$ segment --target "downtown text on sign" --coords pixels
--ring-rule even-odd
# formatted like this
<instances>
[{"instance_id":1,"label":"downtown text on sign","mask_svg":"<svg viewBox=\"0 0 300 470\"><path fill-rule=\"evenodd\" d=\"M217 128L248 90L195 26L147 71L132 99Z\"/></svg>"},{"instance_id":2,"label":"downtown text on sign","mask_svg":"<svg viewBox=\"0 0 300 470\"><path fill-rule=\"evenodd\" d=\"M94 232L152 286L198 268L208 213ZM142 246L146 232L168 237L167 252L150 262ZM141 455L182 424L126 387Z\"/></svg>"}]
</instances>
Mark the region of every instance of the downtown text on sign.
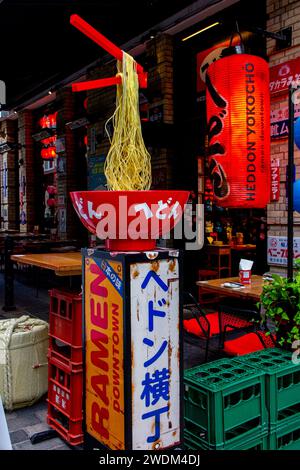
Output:
<instances>
[{"instance_id":1,"label":"downtown text on sign","mask_svg":"<svg viewBox=\"0 0 300 470\"><path fill-rule=\"evenodd\" d=\"M98 263L93 257L86 257L85 262L85 318L86 372L86 422L87 432L97 440L112 449L124 449L125 445L124 428L124 402L123 335L123 299L122 295L123 283L122 263L105 260L101 259Z\"/></svg>"}]
</instances>

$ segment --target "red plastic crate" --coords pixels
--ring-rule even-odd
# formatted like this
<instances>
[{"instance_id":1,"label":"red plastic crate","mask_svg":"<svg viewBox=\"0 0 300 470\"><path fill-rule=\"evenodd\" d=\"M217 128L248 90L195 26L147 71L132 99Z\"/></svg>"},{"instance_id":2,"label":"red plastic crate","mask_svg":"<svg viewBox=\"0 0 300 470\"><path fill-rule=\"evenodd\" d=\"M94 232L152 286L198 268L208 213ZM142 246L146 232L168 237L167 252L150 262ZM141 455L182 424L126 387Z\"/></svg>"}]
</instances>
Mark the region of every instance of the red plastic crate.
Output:
<instances>
[{"instance_id":1,"label":"red plastic crate","mask_svg":"<svg viewBox=\"0 0 300 470\"><path fill-rule=\"evenodd\" d=\"M81 366L83 361L83 350L82 346L72 346L54 337L50 333L49 338L49 352L48 356L56 359L67 366L71 363L75 366Z\"/></svg>"},{"instance_id":2,"label":"red plastic crate","mask_svg":"<svg viewBox=\"0 0 300 470\"><path fill-rule=\"evenodd\" d=\"M50 357L48 365L48 402L59 410L72 420L79 420L83 418L82 408L83 398L82 400L83 388L83 369L74 370L58 362L53 358Z\"/></svg>"},{"instance_id":3,"label":"red plastic crate","mask_svg":"<svg viewBox=\"0 0 300 470\"><path fill-rule=\"evenodd\" d=\"M82 371L83 369L83 363L81 362L78 363L74 363L68 360L68 359L64 357L61 359L60 355L58 355L50 349L48 349L48 353L47 355L48 359L48 363L51 362L49 361L54 362L59 366L63 368L66 368L71 371L74 372Z\"/></svg>"},{"instance_id":4,"label":"red plastic crate","mask_svg":"<svg viewBox=\"0 0 300 470\"><path fill-rule=\"evenodd\" d=\"M82 428L83 420L72 420L68 418L55 407L48 402L48 407L47 422L52 429L56 430L59 435L71 445L78 445L83 443L83 432Z\"/></svg>"},{"instance_id":5,"label":"red plastic crate","mask_svg":"<svg viewBox=\"0 0 300 470\"><path fill-rule=\"evenodd\" d=\"M58 339L71 346L82 346L82 295L77 293L56 289L52 289L50 292L50 307L49 330L49 334Z\"/></svg>"}]
</instances>

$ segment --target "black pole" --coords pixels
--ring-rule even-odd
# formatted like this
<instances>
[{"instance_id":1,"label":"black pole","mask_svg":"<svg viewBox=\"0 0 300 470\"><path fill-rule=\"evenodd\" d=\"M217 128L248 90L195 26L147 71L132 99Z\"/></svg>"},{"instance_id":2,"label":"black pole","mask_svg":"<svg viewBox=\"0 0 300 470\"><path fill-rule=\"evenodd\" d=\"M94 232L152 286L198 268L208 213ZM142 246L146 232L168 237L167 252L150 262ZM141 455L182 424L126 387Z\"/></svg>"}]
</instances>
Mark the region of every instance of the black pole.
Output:
<instances>
[{"instance_id":1,"label":"black pole","mask_svg":"<svg viewBox=\"0 0 300 470\"><path fill-rule=\"evenodd\" d=\"M294 256L293 251L293 226L294 222L293 211L294 210L293 205L294 192L293 188L294 180L294 107L293 94L295 90L291 85L289 91L289 127L288 150L288 155L287 178L287 197L288 201L287 236L287 246L288 250L287 263L287 273L288 279L293 280L293 260Z\"/></svg>"}]
</instances>

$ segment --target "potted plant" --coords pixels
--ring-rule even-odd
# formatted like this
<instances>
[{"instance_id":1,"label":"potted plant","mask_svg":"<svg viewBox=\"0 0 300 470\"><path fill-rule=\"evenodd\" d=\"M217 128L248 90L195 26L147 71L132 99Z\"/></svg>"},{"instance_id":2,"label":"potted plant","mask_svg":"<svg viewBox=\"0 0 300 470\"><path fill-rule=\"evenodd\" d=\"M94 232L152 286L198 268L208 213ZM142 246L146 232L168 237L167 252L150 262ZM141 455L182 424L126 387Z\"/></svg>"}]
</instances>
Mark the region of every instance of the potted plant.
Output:
<instances>
[{"instance_id":1,"label":"potted plant","mask_svg":"<svg viewBox=\"0 0 300 470\"><path fill-rule=\"evenodd\" d=\"M275 274L272 275L273 280L264 284L260 303L264 310L263 315L272 322L276 331L277 344L286 349L290 349L294 342L300 339L300 260L296 260L295 275L293 280L287 279Z\"/></svg>"}]
</instances>

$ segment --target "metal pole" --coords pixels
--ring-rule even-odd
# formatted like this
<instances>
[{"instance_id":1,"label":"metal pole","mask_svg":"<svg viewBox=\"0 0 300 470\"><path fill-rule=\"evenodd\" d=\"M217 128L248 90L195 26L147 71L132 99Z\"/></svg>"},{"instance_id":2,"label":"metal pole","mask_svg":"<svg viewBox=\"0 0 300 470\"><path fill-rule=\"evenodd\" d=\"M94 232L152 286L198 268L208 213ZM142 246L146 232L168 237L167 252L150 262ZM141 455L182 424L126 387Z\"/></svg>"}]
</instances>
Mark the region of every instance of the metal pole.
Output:
<instances>
[{"instance_id":1,"label":"metal pole","mask_svg":"<svg viewBox=\"0 0 300 470\"><path fill-rule=\"evenodd\" d=\"M294 179L294 111L293 92L296 90L290 85L289 92L289 128L288 151L287 181L288 216L287 221L288 226L287 229L287 245L288 249L287 264L287 273L288 279L293 280L293 257L294 259L293 250L293 226L294 222L293 213L293 203L294 193L293 189Z\"/></svg>"}]
</instances>

